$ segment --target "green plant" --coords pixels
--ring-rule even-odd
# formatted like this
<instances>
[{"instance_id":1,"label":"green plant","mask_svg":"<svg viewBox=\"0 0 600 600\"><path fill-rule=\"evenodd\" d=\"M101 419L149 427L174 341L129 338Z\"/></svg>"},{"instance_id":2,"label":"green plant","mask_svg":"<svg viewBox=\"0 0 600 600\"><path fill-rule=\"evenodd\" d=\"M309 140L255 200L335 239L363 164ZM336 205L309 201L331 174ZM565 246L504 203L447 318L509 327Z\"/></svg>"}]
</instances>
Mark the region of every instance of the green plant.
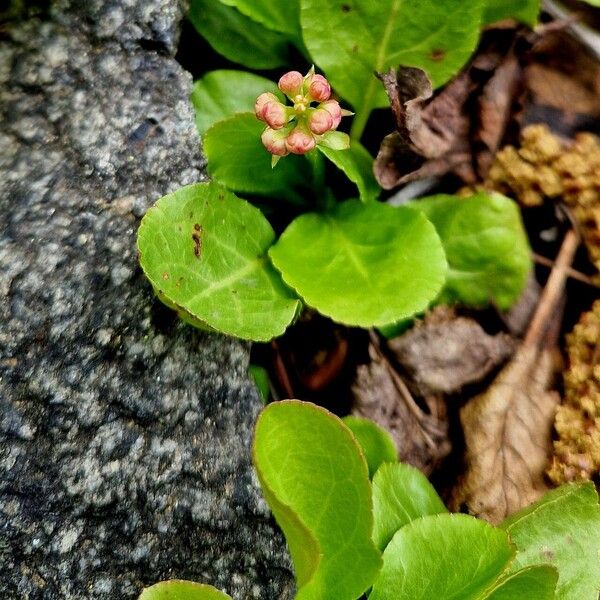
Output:
<instances>
[{"instance_id":1,"label":"green plant","mask_svg":"<svg viewBox=\"0 0 600 600\"><path fill-rule=\"evenodd\" d=\"M600 509L594 484L568 485L554 490L536 504L515 515L498 528L468 515L449 514L426 477L414 468L394 461L385 449L387 442L372 443L374 437L386 440L386 433L374 432L377 426L348 421L354 430L370 429L363 447L343 421L319 407L298 401L285 401L266 406L257 422L252 456L264 494L288 542L297 577L297 600L356 600L370 589L370 600L414 600L435 598L442 600L597 600L600 583L600 566L596 558L600 536ZM176 581L160 583L143 592L140 600L210 600L230 597L204 585ZM379 465L370 483L367 465Z\"/></svg>"},{"instance_id":2,"label":"green plant","mask_svg":"<svg viewBox=\"0 0 600 600\"><path fill-rule=\"evenodd\" d=\"M508 199L480 194L469 201L448 197L396 208L377 201L380 190L372 172L373 158L360 142L372 112L387 105L386 93L374 73L402 63L425 68L436 86L444 84L466 63L477 43L482 25L511 16L533 24L539 8L537 0L507 3L496 0L385 1L355 0L328 2L313 0L192 0L189 19L218 52L252 70L290 65L291 59L312 61L327 72L327 78L310 69L305 77L297 71L286 72L276 84L257 74L232 70L212 71L196 82L192 96L212 183L192 185L162 198L141 223L138 240L141 263L158 296L190 324L261 342L281 334L306 305L339 322L354 326L387 328L424 310L435 301L480 305L491 301L505 309L517 299L530 268L529 250L517 210ZM332 87L356 112L349 135L340 130L342 117L351 115L332 94ZM344 185L335 167L351 181ZM458 229L467 223L469 236ZM473 208L477 218L465 219Z\"/></svg>"}]
</instances>

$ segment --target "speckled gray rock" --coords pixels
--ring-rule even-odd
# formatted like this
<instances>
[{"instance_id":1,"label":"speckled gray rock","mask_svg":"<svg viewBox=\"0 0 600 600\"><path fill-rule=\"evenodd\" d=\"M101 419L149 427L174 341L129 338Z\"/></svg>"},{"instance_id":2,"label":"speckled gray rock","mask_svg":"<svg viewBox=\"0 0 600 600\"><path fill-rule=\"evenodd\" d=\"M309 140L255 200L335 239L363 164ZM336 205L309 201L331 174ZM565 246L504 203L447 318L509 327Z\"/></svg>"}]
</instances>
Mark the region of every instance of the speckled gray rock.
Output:
<instances>
[{"instance_id":1,"label":"speckled gray rock","mask_svg":"<svg viewBox=\"0 0 600 600\"><path fill-rule=\"evenodd\" d=\"M238 599L290 597L291 572L281 536L270 519L250 467L249 443L260 400L246 376L248 347L233 340L201 334L176 321L170 312L156 303L138 268L134 242L138 219L156 198L182 185L204 177L188 96L192 82L173 59L182 10L175 0L62 0L45 22L35 21L12 27L0 47L0 436L0 597L7 600L133 599L143 585L168 577L200 579L222 587Z\"/></svg>"}]
</instances>

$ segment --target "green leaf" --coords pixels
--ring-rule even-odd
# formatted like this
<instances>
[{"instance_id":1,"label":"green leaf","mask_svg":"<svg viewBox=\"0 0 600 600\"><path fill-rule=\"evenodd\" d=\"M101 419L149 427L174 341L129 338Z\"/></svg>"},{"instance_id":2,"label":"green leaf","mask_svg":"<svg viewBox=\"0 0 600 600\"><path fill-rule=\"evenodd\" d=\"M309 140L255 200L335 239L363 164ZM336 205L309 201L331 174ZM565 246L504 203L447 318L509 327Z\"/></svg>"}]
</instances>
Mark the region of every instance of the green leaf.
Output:
<instances>
[{"instance_id":1,"label":"green leaf","mask_svg":"<svg viewBox=\"0 0 600 600\"><path fill-rule=\"evenodd\" d=\"M558 574L554 567L546 565L527 567L503 578L500 582L489 595L485 596L485 600L555 600L555 592Z\"/></svg>"},{"instance_id":2,"label":"green leaf","mask_svg":"<svg viewBox=\"0 0 600 600\"><path fill-rule=\"evenodd\" d=\"M299 0L220 0L224 4L235 7L244 15L272 30L287 34L290 39L301 39L300 26L300 11Z\"/></svg>"},{"instance_id":3,"label":"green leaf","mask_svg":"<svg viewBox=\"0 0 600 600\"><path fill-rule=\"evenodd\" d=\"M352 0L325 2L321 0L301 0L301 20L305 44L314 60L327 75L338 93L352 104L357 114L354 129L361 132L372 109L388 107L388 100L383 87L374 74L402 64L424 68L436 86L440 86L451 78L466 62L475 48L479 37L479 28L483 7L482 0L459 1L455 0L422 0L418 1L400 0Z\"/></svg>"},{"instance_id":4,"label":"green leaf","mask_svg":"<svg viewBox=\"0 0 600 600\"><path fill-rule=\"evenodd\" d=\"M246 339L268 340L282 333L294 318L299 309L300 303L283 283L270 264L266 254L275 237L272 228L260 211L215 183L200 183L182 188L160 199L144 216L138 232L138 248L142 268L161 299L194 322L201 322L216 330Z\"/></svg>"},{"instance_id":5,"label":"green leaf","mask_svg":"<svg viewBox=\"0 0 600 600\"><path fill-rule=\"evenodd\" d=\"M421 213L408 208L391 206L374 202L365 204L355 200L336 205L329 214L307 213L292 222L269 252L275 266L282 274L284 279L309 305L338 322L365 327L388 324L423 310L439 292L444 282L446 263L442 246L434 228Z\"/></svg>"},{"instance_id":6,"label":"green leaf","mask_svg":"<svg viewBox=\"0 0 600 600\"><path fill-rule=\"evenodd\" d=\"M371 495L366 463L358 445L352 434L339 418L314 405L297 401L284 401L271 404L262 411L255 430L254 461L263 491L286 538L295 568L298 585L296 600L355 600L371 585L381 564L381 558L371 539L372 528Z\"/></svg>"},{"instance_id":7,"label":"green leaf","mask_svg":"<svg viewBox=\"0 0 600 600\"><path fill-rule=\"evenodd\" d=\"M483 521L461 514L441 514L417 519L400 529L386 548L383 557L384 563L368 600L480 600L513 558L514 552L506 534Z\"/></svg>"},{"instance_id":8,"label":"green leaf","mask_svg":"<svg viewBox=\"0 0 600 600\"><path fill-rule=\"evenodd\" d=\"M263 77L245 71L227 70L210 71L194 84L191 100L195 110L197 129L202 136L207 129L219 121L223 120L237 113L253 111L256 99L262 92L269 92L275 94L283 103L284 97L275 83Z\"/></svg>"},{"instance_id":9,"label":"green leaf","mask_svg":"<svg viewBox=\"0 0 600 600\"><path fill-rule=\"evenodd\" d=\"M228 6L217 0L191 0L188 17L196 29L209 43L215 51L232 61L253 69L272 69L287 64L289 60L289 46L288 39L285 35L268 29L259 23L249 18L234 8Z\"/></svg>"},{"instance_id":10,"label":"green leaf","mask_svg":"<svg viewBox=\"0 0 600 600\"><path fill-rule=\"evenodd\" d=\"M509 534L518 549L517 557L512 569L516 570L526 566L544 563L552 564L558 569L559 577L556 596L556 600L597 600L600 589L600 508L596 491L592 483L565 485L546 494L540 501L509 518L502 526Z\"/></svg>"},{"instance_id":11,"label":"green leaf","mask_svg":"<svg viewBox=\"0 0 600 600\"><path fill-rule=\"evenodd\" d=\"M445 249L449 267L446 284L437 303L461 302L468 305L481 306L493 301L500 309L507 309L519 298L531 269L530 247L522 223L518 206L511 200L498 194L479 193L468 198L446 195L439 195L412 202L410 206L422 210L435 226Z\"/></svg>"},{"instance_id":12,"label":"green leaf","mask_svg":"<svg viewBox=\"0 0 600 600\"><path fill-rule=\"evenodd\" d=\"M139 600L231 600L231 596L219 591L215 588L211 586L182 580L172 580L159 583L145 589L139 597Z\"/></svg>"},{"instance_id":13,"label":"green leaf","mask_svg":"<svg viewBox=\"0 0 600 600\"><path fill-rule=\"evenodd\" d=\"M248 368L248 374L254 382L264 403L268 403L270 392L269 375L267 370L263 367L251 363Z\"/></svg>"},{"instance_id":14,"label":"green leaf","mask_svg":"<svg viewBox=\"0 0 600 600\"><path fill-rule=\"evenodd\" d=\"M353 141L348 150L334 150L320 145L316 147L334 164L343 171L350 180L357 185L361 201L365 202L376 199L381 190L373 174L373 159L367 150L357 141Z\"/></svg>"},{"instance_id":15,"label":"green leaf","mask_svg":"<svg viewBox=\"0 0 600 600\"><path fill-rule=\"evenodd\" d=\"M294 188L310 180L310 168L304 156L290 155L280 160L274 169L271 165L271 155L263 146L260 137L265 127L252 113L241 113L217 123L205 133L204 149L208 162L208 171L212 177L233 191L244 193L260 194L283 197L293 200L298 200L298 191Z\"/></svg>"},{"instance_id":16,"label":"green leaf","mask_svg":"<svg viewBox=\"0 0 600 600\"><path fill-rule=\"evenodd\" d=\"M429 481L419 470L406 464L385 464L381 466L373 478L374 542L382 552L398 530L414 520L418 518L447 512L446 507Z\"/></svg>"},{"instance_id":17,"label":"green leaf","mask_svg":"<svg viewBox=\"0 0 600 600\"><path fill-rule=\"evenodd\" d=\"M483 24L489 24L512 18L534 27L537 22L540 10L540 0L486 0L486 4L483 19Z\"/></svg>"},{"instance_id":18,"label":"green leaf","mask_svg":"<svg viewBox=\"0 0 600 600\"><path fill-rule=\"evenodd\" d=\"M396 446L390 434L371 420L350 415L341 419L352 432L360 446L367 462L369 473L371 479L382 463L387 462L397 463L398 459Z\"/></svg>"}]
</instances>

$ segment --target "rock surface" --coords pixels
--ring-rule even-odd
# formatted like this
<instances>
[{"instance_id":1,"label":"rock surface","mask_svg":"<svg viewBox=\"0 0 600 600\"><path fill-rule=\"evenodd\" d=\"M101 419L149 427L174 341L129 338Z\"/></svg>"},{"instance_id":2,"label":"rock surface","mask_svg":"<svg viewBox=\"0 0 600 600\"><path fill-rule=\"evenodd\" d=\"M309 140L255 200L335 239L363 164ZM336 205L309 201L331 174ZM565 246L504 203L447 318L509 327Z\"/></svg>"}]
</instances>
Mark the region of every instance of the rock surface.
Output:
<instances>
[{"instance_id":1,"label":"rock surface","mask_svg":"<svg viewBox=\"0 0 600 600\"><path fill-rule=\"evenodd\" d=\"M82 600L135 599L142 586L166 577L188 578L212 583L239 598L291 598L291 572L281 536L270 519L250 466L249 447L252 425L261 404L246 375L249 348L237 341L201 334L176 321L168 310L157 303L136 264L135 233L140 215L161 195L204 177L188 94L192 81L173 59L183 8L174 0L61 0L46 18L9 27L0 46L0 411L0 597L8 599Z\"/></svg>"}]
</instances>

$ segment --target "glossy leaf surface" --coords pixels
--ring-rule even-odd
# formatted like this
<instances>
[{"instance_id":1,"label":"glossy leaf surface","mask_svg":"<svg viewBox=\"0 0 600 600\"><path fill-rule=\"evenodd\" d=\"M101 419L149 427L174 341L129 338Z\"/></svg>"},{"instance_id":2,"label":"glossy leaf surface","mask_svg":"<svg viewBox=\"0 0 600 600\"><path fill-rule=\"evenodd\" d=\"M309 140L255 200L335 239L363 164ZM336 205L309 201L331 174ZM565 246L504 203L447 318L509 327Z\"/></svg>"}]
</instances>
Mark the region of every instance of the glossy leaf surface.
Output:
<instances>
[{"instance_id":1,"label":"glossy leaf surface","mask_svg":"<svg viewBox=\"0 0 600 600\"><path fill-rule=\"evenodd\" d=\"M374 107L386 107L388 103L383 87L374 74L402 64L424 68L436 86L444 84L465 64L477 44L481 16L483 8L482 0L459 2L455 0L348 0L344 2L324 2L320 0L301 0L301 20L305 43L314 60L326 74L339 94L351 103L360 119L365 119Z\"/></svg>"},{"instance_id":2,"label":"glossy leaf surface","mask_svg":"<svg viewBox=\"0 0 600 600\"><path fill-rule=\"evenodd\" d=\"M266 253L275 238L272 228L260 211L215 183L201 183L182 188L162 198L146 213L138 232L138 246L142 268L162 300L189 320L201 322L216 330L246 339L267 340L282 333L293 319L299 309L299 301L285 285L271 265Z\"/></svg>"},{"instance_id":3,"label":"glossy leaf surface","mask_svg":"<svg viewBox=\"0 0 600 600\"><path fill-rule=\"evenodd\" d=\"M431 220L442 240L449 266L446 284L437 303L461 302L473 306L482 306L492 302L502 309L507 309L517 300L522 291L531 268L530 249L517 204L502 195L480 193L468 198L446 195L439 195L412 202L411 206L420 210Z\"/></svg>"},{"instance_id":4,"label":"glossy leaf surface","mask_svg":"<svg viewBox=\"0 0 600 600\"><path fill-rule=\"evenodd\" d=\"M369 419L349 415L341 419L352 432L360 446L367 462L369 473L369 477L372 479L374 475L382 464L388 462L396 463L398 460L396 446L390 434L375 423Z\"/></svg>"},{"instance_id":5,"label":"glossy leaf surface","mask_svg":"<svg viewBox=\"0 0 600 600\"><path fill-rule=\"evenodd\" d=\"M182 580L172 580L159 583L145 589L139 597L139 600L231 600L230 596L222 592L211 586Z\"/></svg>"},{"instance_id":6,"label":"glossy leaf surface","mask_svg":"<svg viewBox=\"0 0 600 600\"><path fill-rule=\"evenodd\" d=\"M347 150L335 150L322 146L317 146L320 151L332 162L345 173L348 178L357 186L360 198L364 202L376 199L381 190L373 174L373 159L367 150L357 141L353 141Z\"/></svg>"},{"instance_id":7,"label":"glossy leaf surface","mask_svg":"<svg viewBox=\"0 0 600 600\"><path fill-rule=\"evenodd\" d=\"M600 512L597 493L592 483L564 485L546 494L540 501L509 518L503 525L519 550L512 569L543 563L549 563L558 569L559 577L556 596L557 600L597 600L600 589Z\"/></svg>"},{"instance_id":8,"label":"glossy leaf surface","mask_svg":"<svg viewBox=\"0 0 600 600\"><path fill-rule=\"evenodd\" d=\"M279 67L287 63L289 59L289 49L288 38L283 34L268 29L259 23L249 18L234 8L226 5L218 0L191 0L188 17L198 32L207 40L214 50L231 61L253 69L271 69Z\"/></svg>"},{"instance_id":9,"label":"glossy leaf surface","mask_svg":"<svg viewBox=\"0 0 600 600\"><path fill-rule=\"evenodd\" d=\"M213 178L234 191L243 193L262 194L293 199L299 195L295 187L310 181L310 169L304 156L290 155L282 158L274 169L271 165L271 155L262 144L260 137L266 125L257 119L253 113L241 113L213 125L206 133L204 140L204 151L208 160L208 171Z\"/></svg>"},{"instance_id":10,"label":"glossy leaf surface","mask_svg":"<svg viewBox=\"0 0 600 600\"><path fill-rule=\"evenodd\" d=\"M416 519L398 531L388 545L383 556L384 564L369 596L369 600L481 600L514 556L514 551L506 534L483 521L461 514L443 514Z\"/></svg>"},{"instance_id":11,"label":"glossy leaf surface","mask_svg":"<svg viewBox=\"0 0 600 600\"><path fill-rule=\"evenodd\" d=\"M383 551L398 530L418 518L447 512L446 507L429 481L419 470L406 464L399 463L382 465L373 478L374 540L378 548Z\"/></svg>"},{"instance_id":12,"label":"glossy leaf surface","mask_svg":"<svg viewBox=\"0 0 600 600\"><path fill-rule=\"evenodd\" d=\"M254 461L264 493L287 540L295 567L298 587L296 600L356 600L371 585L381 564L381 558L372 541L371 493L366 462L354 437L340 419L317 406L297 401L284 401L271 404L264 409L257 422L254 445Z\"/></svg>"},{"instance_id":13,"label":"glossy leaf surface","mask_svg":"<svg viewBox=\"0 0 600 600\"><path fill-rule=\"evenodd\" d=\"M256 99L262 92L269 92L278 96L280 100L284 102L284 96L278 89L275 83L263 77L244 71L228 70L211 71L195 82L191 98L196 113L196 124L199 132L202 136L207 129L219 121L226 119L237 113L253 111Z\"/></svg>"},{"instance_id":14,"label":"glossy leaf surface","mask_svg":"<svg viewBox=\"0 0 600 600\"><path fill-rule=\"evenodd\" d=\"M407 208L396 208L376 202L364 204L357 201L348 201L337 206L328 214L312 213L304 214L292 222L269 252L273 262L285 280L309 305L338 322L365 327L387 324L412 315L424 309L439 292L444 282L446 267L445 256L435 229L420 212Z\"/></svg>"}]
</instances>

